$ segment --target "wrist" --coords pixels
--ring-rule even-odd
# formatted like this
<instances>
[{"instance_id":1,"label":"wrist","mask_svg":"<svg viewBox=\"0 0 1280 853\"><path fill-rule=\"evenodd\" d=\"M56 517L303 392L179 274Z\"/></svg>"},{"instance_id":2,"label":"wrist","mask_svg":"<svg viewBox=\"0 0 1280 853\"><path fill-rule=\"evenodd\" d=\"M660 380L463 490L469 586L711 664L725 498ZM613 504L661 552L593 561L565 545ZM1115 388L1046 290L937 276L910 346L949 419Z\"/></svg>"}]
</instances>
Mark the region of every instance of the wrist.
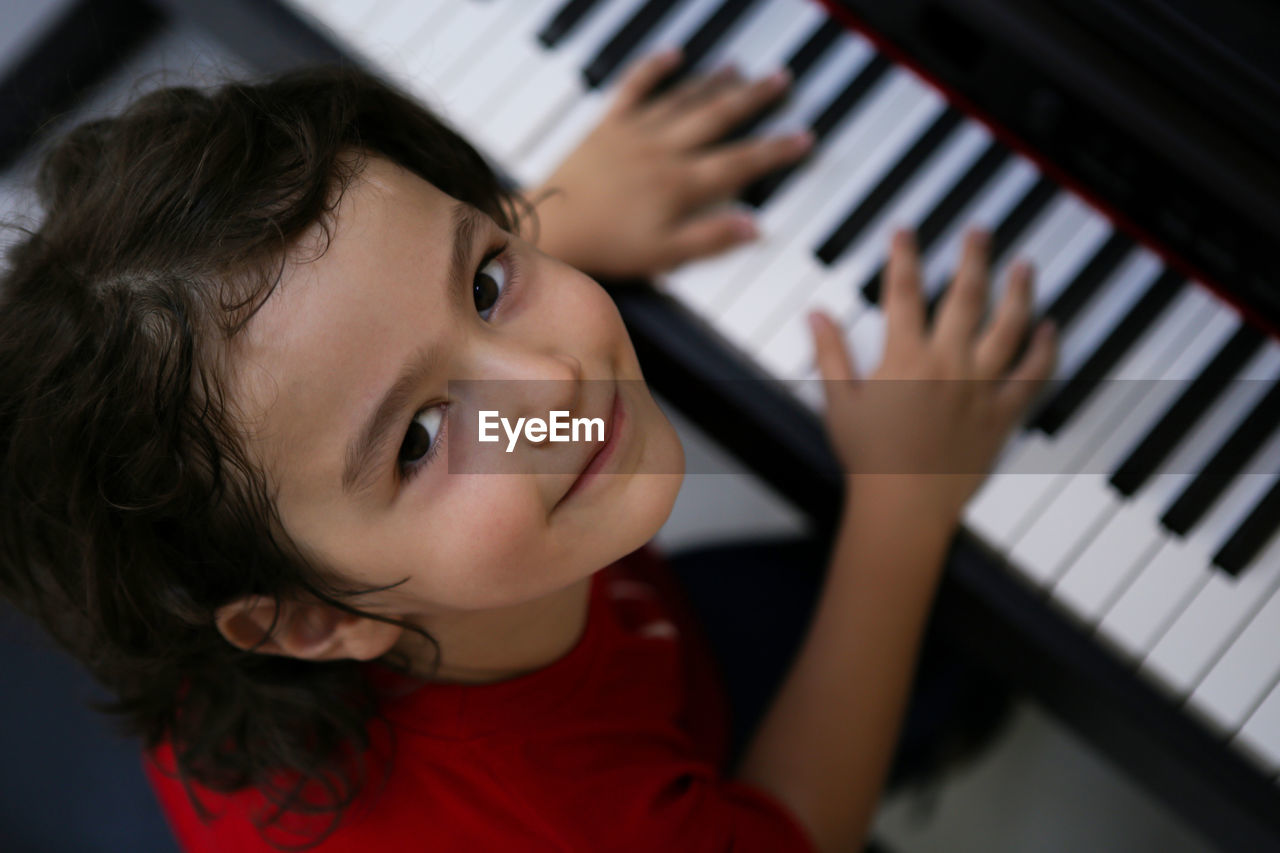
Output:
<instances>
[{"instance_id":1,"label":"wrist","mask_svg":"<svg viewBox=\"0 0 1280 853\"><path fill-rule=\"evenodd\" d=\"M949 541L959 526L963 500L956 500L951 476L946 475L862 474L846 476L844 511L845 517L856 514L875 523L909 528L921 537Z\"/></svg>"}]
</instances>

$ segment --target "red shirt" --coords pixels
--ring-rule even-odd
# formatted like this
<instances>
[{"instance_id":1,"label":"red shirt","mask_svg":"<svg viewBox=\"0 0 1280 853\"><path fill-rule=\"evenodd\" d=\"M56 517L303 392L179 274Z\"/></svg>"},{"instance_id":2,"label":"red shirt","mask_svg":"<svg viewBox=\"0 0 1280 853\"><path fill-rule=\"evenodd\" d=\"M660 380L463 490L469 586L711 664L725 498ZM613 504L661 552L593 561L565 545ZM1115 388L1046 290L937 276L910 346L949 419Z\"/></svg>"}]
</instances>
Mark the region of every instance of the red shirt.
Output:
<instances>
[{"instance_id":1,"label":"red shirt","mask_svg":"<svg viewBox=\"0 0 1280 853\"><path fill-rule=\"evenodd\" d=\"M729 736L725 694L708 647L667 567L645 548L593 576L589 616L582 638L567 655L541 670L501 682L479 685L425 684L384 704L384 713L396 726L397 750L390 776L375 773L329 839L312 849L321 853L422 850L465 851L813 851L805 830L782 804L760 789L723 777ZM189 853L272 851L249 820L250 809L265 802L255 790L224 797L194 785L203 805L219 817L203 825L178 779L157 772L151 761L172 772L173 754L166 743L143 763L182 848ZM310 840L277 828L267 836L285 848ZM370 724L375 749L387 743L384 726ZM396 674L374 664L378 683L390 684ZM327 822L301 824L295 821L284 826L328 827Z\"/></svg>"}]
</instances>

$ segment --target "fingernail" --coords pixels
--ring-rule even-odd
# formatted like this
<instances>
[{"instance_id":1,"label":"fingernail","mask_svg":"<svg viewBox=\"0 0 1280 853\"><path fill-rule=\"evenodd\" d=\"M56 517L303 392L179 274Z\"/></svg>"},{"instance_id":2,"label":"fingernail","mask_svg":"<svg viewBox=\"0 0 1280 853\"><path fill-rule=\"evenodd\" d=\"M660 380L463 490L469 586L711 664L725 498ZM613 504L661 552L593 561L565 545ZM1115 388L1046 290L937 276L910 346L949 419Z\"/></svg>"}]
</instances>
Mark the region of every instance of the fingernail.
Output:
<instances>
[{"instance_id":1,"label":"fingernail","mask_svg":"<svg viewBox=\"0 0 1280 853\"><path fill-rule=\"evenodd\" d=\"M815 311L810 311L807 315L807 321L812 332L817 333L820 331L821 322L820 315Z\"/></svg>"},{"instance_id":2,"label":"fingernail","mask_svg":"<svg viewBox=\"0 0 1280 853\"><path fill-rule=\"evenodd\" d=\"M783 67L771 73L766 79L767 84L774 89L781 89L792 83L793 75L789 68Z\"/></svg>"},{"instance_id":3,"label":"fingernail","mask_svg":"<svg viewBox=\"0 0 1280 853\"><path fill-rule=\"evenodd\" d=\"M1033 273L1034 271L1031 262L1025 259L1018 259L1014 263L1011 269L1011 273L1020 288L1027 291L1031 288Z\"/></svg>"},{"instance_id":4,"label":"fingernail","mask_svg":"<svg viewBox=\"0 0 1280 853\"><path fill-rule=\"evenodd\" d=\"M756 225L751 217L743 215L738 217L734 223L734 230L736 235L743 240L750 240L758 236L758 230Z\"/></svg>"},{"instance_id":5,"label":"fingernail","mask_svg":"<svg viewBox=\"0 0 1280 853\"><path fill-rule=\"evenodd\" d=\"M682 52L680 46L673 46L662 49L657 56L657 60L664 64L673 64L681 58Z\"/></svg>"},{"instance_id":6,"label":"fingernail","mask_svg":"<svg viewBox=\"0 0 1280 853\"><path fill-rule=\"evenodd\" d=\"M790 143L794 151L798 153L804 152L810 150L816 142L816 136L811 130L804 130L795 133L790 136Z\"/></svg>"}]
</instances>

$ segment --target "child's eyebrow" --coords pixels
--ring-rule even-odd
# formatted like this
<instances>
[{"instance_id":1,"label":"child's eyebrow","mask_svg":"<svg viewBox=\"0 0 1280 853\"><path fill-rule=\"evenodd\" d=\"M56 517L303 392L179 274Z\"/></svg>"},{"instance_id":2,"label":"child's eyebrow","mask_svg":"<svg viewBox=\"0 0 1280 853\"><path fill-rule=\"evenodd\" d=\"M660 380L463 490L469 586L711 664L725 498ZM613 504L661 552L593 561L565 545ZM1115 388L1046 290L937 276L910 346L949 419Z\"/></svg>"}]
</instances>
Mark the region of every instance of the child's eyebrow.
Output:
<instances>
[{"instance_id":1,"label":"child's eyebrow","mask_svg":"<svg viewBox=\"0 0 1280 853\"><path fill-rule=\"evenodd\" d=\"M415 393L439 359L438 347L433 343L418 348L405 363L398 377L384 394L355 438L349 443L342 478L343 493L357 493L367 487L373 463L380 454L390 431L401 420L406 408L416 401ZM484 216L476 207L458 201L451 209L453 236L447 285L450 292L457 293L463 289L465 274L468 268L476 236L482 229Z\"/></svg>"}]
</instances>

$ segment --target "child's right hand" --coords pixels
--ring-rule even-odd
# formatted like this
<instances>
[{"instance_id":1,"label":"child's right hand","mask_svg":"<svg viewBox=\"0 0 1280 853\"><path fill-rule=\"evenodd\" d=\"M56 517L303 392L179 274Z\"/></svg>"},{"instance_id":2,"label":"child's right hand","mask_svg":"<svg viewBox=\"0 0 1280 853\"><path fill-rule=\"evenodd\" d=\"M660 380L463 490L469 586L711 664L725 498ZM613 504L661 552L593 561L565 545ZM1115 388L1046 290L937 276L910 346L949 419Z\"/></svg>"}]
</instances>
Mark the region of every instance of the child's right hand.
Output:
<instances>
[{"instance_id":1,"label":"child's right hand","mask_svg":"<svg viewBox=\"0 0 1280 853\"><path fill-rule=\"evenodd\" d=\"M868 382L859 382L840 327L826 315L816 311L811 317L817 365L824 382L827 430L848 479L868 475L927 475L892 479L909 487L913 501L953 522L985 476L1011 429L1052 372L1056 356L1055 334L1050 323L1041 323L1019 363L1009 368L1024 336L1032 304L1031 269L1024 262L1012 266L1006 291L990 322L984 324L988 287L987 234L970 232L957 275L941 301L933 327L927 329L916 248L910 232L899 232L894 238L884 279L883 302L887 330L883 360Z\"/></svg>"}]
</instances>

